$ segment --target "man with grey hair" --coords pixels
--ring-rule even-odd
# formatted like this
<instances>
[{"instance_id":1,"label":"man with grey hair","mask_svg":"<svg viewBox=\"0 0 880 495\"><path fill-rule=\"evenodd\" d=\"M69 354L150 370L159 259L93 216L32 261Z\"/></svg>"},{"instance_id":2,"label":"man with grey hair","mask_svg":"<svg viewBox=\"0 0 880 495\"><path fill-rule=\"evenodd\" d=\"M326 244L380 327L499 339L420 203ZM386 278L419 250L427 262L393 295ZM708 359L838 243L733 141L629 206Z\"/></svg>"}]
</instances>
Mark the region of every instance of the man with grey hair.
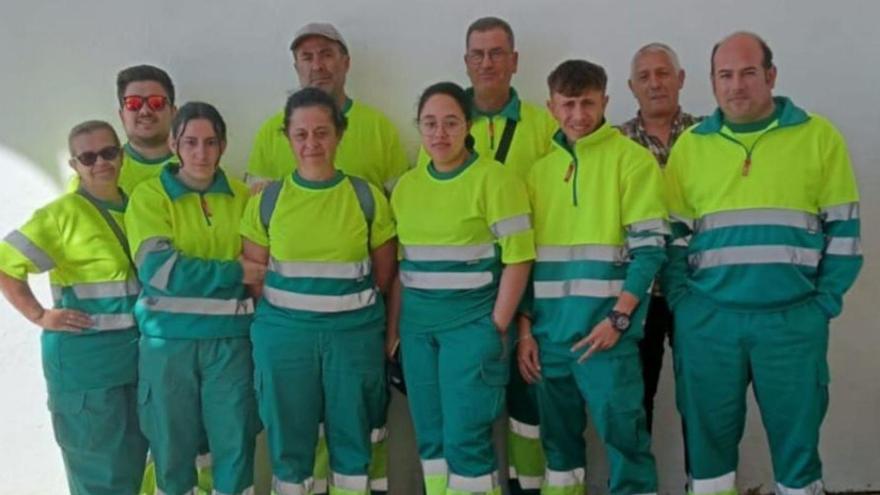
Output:
<instances>
[{"instance_id":1,"label":"man with grey hair","mask_svg":"<svg viewBox=\"0 0 880 495\"><path fill-rule=\"evenodd\" d=\"M685 79L685 72L681 67L676 53L666 44L655 42L643 46L633 56L628 84L639 105L637 116L620 126L620 130L630 138L649 149L654 155L660 166L664 167L673 144L681 133L700 119L682 111L679 104L679 94ZM655 283L644 330L645 334L640 346L644 387L644 407L647 418L648 431L652 429L653 410L663 359L665 338L668 334L671 343L673 336L673 317L659 288Z\"/></svg>"}]
</instances>

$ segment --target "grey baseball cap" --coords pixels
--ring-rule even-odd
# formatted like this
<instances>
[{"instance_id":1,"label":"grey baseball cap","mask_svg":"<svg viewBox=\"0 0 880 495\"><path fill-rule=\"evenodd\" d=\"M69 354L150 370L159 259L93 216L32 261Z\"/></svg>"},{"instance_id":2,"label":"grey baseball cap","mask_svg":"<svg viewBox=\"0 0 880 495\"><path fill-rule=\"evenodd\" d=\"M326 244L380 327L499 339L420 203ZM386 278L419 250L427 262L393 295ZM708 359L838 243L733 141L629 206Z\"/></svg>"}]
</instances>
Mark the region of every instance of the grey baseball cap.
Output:
<instances>
[{"instance_id":1,"label":"grey baseball cap","mask_svg":"<svg viewBox=\"0 0 880 495\"><path fill-rule=\"evenodd\" d=\"M290 46L290 50L294 51L300 42L306 38L312 36L320 36L338 42L347 54L348 48L344 39L337 29L332 24L328 23L313 22L305 25L298 30Z\"/></svg>"}]
</instances>

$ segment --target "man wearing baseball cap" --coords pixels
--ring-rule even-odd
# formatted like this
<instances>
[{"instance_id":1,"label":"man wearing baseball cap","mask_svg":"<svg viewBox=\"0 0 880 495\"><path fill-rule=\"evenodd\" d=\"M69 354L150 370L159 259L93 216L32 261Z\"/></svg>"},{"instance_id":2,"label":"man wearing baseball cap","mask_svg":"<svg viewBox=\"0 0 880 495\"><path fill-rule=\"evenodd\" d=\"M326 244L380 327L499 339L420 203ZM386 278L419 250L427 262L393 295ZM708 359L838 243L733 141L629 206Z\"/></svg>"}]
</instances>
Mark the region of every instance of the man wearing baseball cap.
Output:
<instances>
[{"instance_id":1,"label":"man wearing baseball cap","mask_svg":"<svg viewBox=\"0 0 880 495\"><path fill-rule=\"evenodd\" d=\"M348 125L337 152L335 165L347 174L361 177L388 192L402 173L406 171L408 164L396 129L386 116L377 110L358 101L353 101L347 94L345 88L346 78L350 65L350 57L347 43L337 29L330 23L309 23L298 30L290 46L294 61L294 65L301 87L316 87L325 91L333 97L347 118ZM249 185L287 177L296 167L296 161L289 144L288 138L283 131L283 112L279 111L263 124L256 135L248 163L246 178Z\"/></svg>"}]
</instances>

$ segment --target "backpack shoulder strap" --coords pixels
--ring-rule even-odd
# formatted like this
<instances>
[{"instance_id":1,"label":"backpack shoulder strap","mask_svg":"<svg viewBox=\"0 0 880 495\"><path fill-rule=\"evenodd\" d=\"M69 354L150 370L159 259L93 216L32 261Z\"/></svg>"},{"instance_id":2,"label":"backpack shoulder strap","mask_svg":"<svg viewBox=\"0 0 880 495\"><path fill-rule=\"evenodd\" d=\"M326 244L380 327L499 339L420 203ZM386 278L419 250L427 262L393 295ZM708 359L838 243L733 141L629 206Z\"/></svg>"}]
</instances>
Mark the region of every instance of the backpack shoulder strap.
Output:
<instances>
[{"instance_id":1,"label":"backpack shoulder strap","mask_svg":"<svg viewBox=\"0 0 880 495\"><path fill-rule=\"evenodd\" d=\"M518 120L508 119L495 155L495 160L502 163L505 163L517 125Z\"/></svg>"},{"instance_id":2,"label":"backpack shoulder strap","mask_svg":"<svg viewBox=\"0 0 880 495\"><path fill-rule=\"evenodd\" d=\"M361 210L367 225L367 240L368 252L370 251L371 241L371 235L372 225L375 215L375 201L368 182L361 178L352 176L348 176L353 187Z\"/></svg>"},{"instance_id":3,"label":"backpack shoulder strap","mask_svg":"<svg viewBox=\"0 0 880 495\"><path fill-rule=\"evenodd\" d=\"M282 181L272 181L267 184L263 190L260 205L260 219L264 229L268 232L270 221L278 200L282 185Z\"/></svg>"}]
</instances>

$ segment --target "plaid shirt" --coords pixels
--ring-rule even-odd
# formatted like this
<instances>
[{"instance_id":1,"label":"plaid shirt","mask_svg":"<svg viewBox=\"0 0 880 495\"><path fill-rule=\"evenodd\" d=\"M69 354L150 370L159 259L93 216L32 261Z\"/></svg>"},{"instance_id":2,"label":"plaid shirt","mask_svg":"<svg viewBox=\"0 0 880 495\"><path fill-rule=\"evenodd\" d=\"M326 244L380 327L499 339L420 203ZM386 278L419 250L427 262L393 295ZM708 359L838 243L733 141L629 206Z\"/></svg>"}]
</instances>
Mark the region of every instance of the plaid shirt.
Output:
<instances>
[{"instance_id":1,"label":"plaid shirt","mask_svg":"<svg viewBox=\"0 0 880 495\"><path fill-rule=\"evenodd\" d=\"M696 117L684 112L679 109L673 120L668 145L664 145L661 140L656 137L649 134L645 128L639 111L637 116L617 128L628 137L649 149L654 155L661 167L665 166L667 162L671 148L681 133L692 125L701 121L702 117Z\"/></svg>"}]
</instances>

